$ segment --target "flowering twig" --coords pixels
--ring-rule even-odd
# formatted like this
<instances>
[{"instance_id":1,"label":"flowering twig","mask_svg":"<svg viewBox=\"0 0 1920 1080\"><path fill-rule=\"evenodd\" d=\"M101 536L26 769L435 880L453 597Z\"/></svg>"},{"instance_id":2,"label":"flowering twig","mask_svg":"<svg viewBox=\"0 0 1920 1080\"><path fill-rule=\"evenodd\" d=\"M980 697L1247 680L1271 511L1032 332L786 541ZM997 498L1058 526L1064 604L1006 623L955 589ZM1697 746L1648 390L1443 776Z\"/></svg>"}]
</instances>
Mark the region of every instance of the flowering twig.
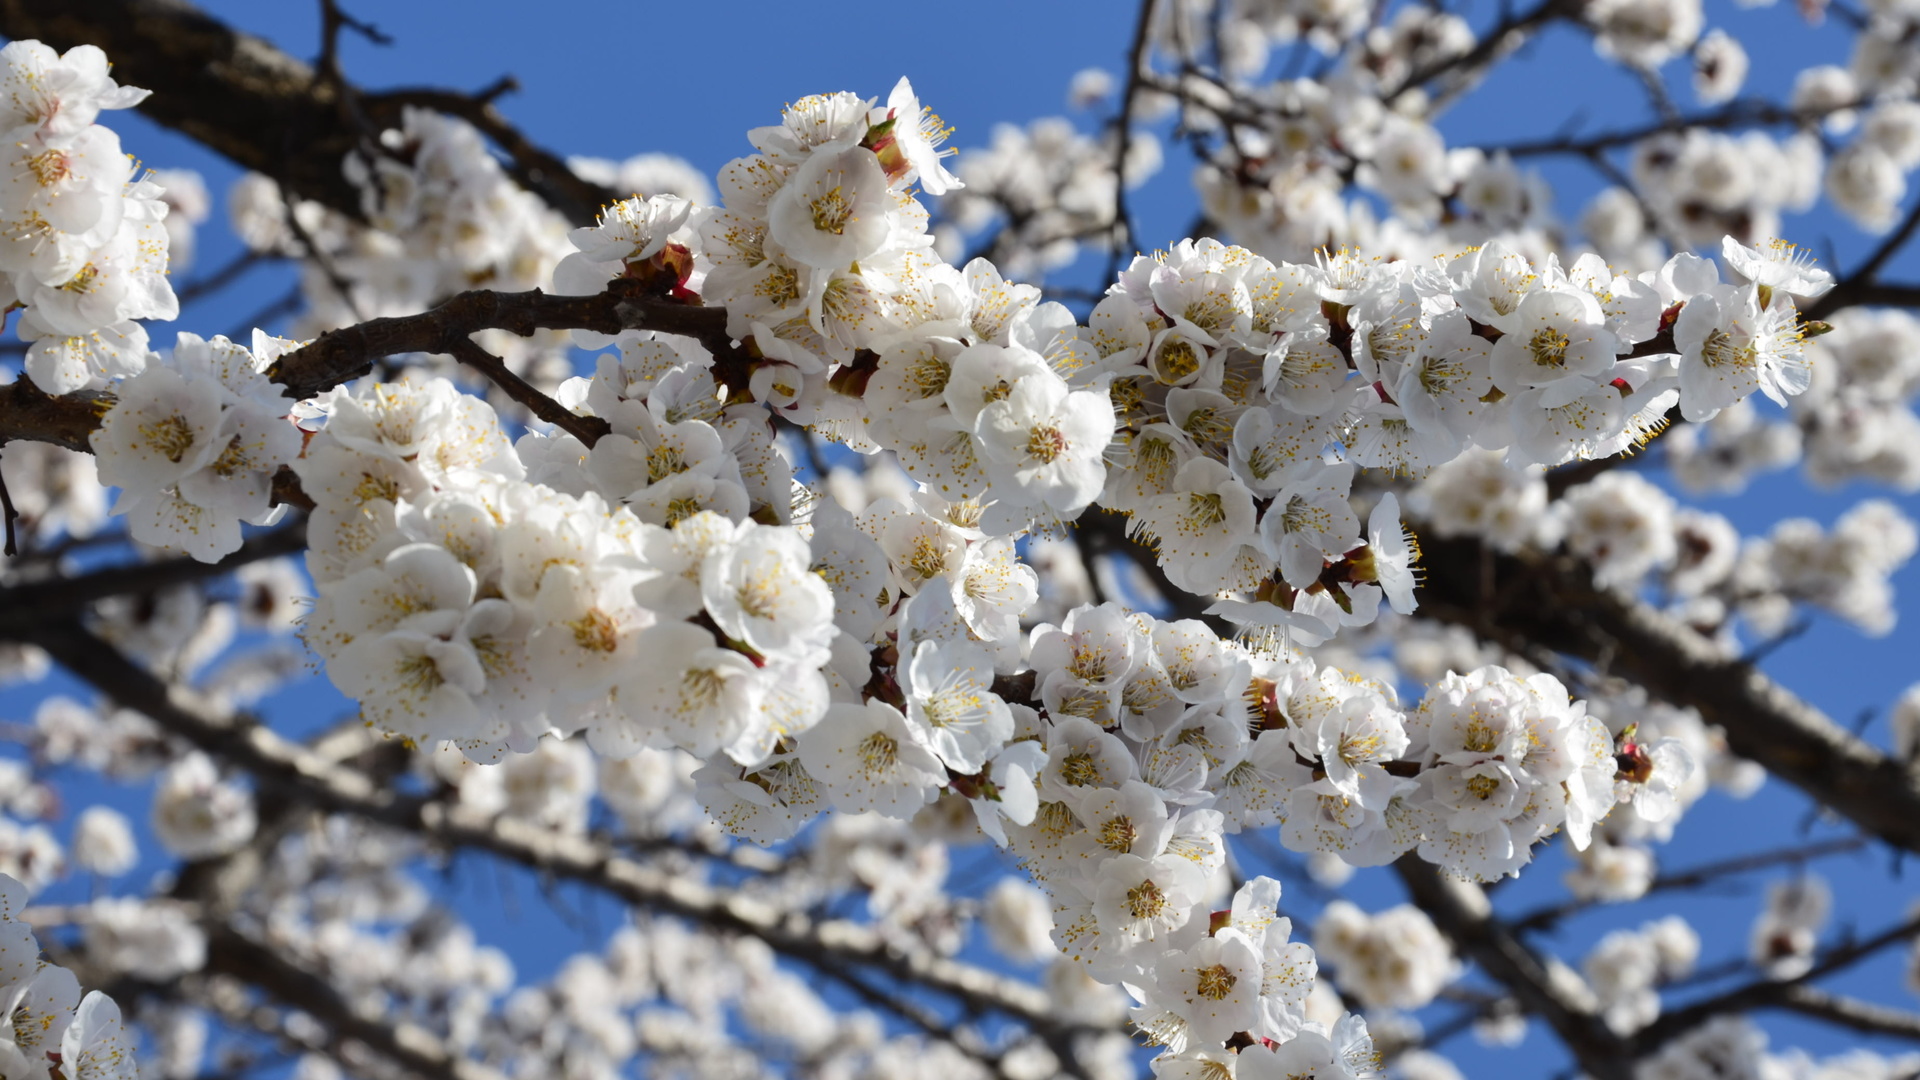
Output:
<instances>
[{"instance_id":1,"label":"flowering twig","mask_svg":"<svg viewBox=\"0 0 1920 1080\"><path fill-rule=\"evenodd\" d=\"M1413 89L1451 72L1458 71L1469 74L1497 59L1518 44L1510 39L1552 22L1572 17L1577 7L1564 0L1544 0L1540 4L1523 12L1508 14L1482 36L1472 49L1455 57L1439 60L1413 72L1397 87L1381 96L1383 100L1391 104Z\"/></svg>"},{"instance_id":2,"label":"flowering twig","mask_svg":"<svg viewBox=\"0 0 1920 1080\"><path fill-rule=\"evenodd\" d=\"M405 88L364 96L365 104L374 115L397 117L402 107L411 106L441 112L465 120L493 141L509 158L509 172L520 185L539 196L576 226L591 226L601 209L627 195L580 177L559 156L534 143L509 122L492 103L499 97L518 88L518 82L508 75L477 92L468 94L430 88Z\"/></svg>"}]
</instances>

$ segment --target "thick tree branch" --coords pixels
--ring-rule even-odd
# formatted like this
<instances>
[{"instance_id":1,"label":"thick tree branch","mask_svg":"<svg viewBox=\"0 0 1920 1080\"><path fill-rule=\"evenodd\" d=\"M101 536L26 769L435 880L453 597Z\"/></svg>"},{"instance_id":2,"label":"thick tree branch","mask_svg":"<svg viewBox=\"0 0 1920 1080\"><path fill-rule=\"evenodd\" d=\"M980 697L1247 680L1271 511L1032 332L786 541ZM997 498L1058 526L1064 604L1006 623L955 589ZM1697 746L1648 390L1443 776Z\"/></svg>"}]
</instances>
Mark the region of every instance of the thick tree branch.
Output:
<instances>
[{"instance_id":1,"label":"thick tree branch","mask_svg":"<svg viewBox=\"0 0 1920 1080\"><path fill-rule=\"evenodd\" d=\"M114 401L112 394L101 391L82 391L57 397L43 393L25 377L0 387L0 444L15 440L47 443L83 453L90 452L89 436Z\"/></svg>"},{"instance_id":2,"label":"thick tree branch","mask_svg":"<svg viewBox=\"0 0 1920 1080\"><path fill-rule=\"evenodd\" d=\"M235 30L181 0L0 0L0 32L13 39L36 38L62 50L83 43L100 46L113 58L118 81L155 91L140 110L157 122L186 134L244 167L270 176L298 194L358 220L362 216L360 191L342 174L342 160L374 133L365 128L397 126L405 104L441 107L475 124L513 158L515 176L577 225L591 224L598 209L618 196L575 176L554 155L535 146L479 98L424 100L416 90L370 95L341 81L317 77L315 69L259 38ZM357 108L348 108L343 94L356 98Z\"/></svg>"}]
</instances>

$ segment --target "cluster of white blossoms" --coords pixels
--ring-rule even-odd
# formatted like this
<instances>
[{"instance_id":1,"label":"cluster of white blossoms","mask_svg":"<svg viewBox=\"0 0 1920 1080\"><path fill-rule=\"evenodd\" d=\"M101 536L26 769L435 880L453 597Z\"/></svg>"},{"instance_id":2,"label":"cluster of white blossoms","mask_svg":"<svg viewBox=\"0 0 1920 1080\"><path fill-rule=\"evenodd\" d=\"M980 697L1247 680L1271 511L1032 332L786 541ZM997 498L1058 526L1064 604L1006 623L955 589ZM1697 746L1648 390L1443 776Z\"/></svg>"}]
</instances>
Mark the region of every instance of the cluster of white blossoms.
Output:
<instances>
[{"instance_id":1,"label":"cluster of white blossoms","mask_svg":"<svg viewBox=\"0 0 1920 1080\"><path fill-rule=\"evenodd\" d=\"M1333 967L1342 986L1370 1009L1417 1009L1431 1003L1442 989L1460 975L1461 968L1448 943L1424 912L1410 905L1401 905L1369 915L1348 901L1339 900L1327 905L1314 925L1313 948L1320 959Z\"/></svg>"},{"instance_id":2,"label":"cluster of white blossoms","mask_svg":"<svg viewBox=\"0 0 1920 1080\"><path fill-rule=\"evenodd\" d=\"M1611 474L1566 500L1545 532L1520 527L1546 507L1536 469L1631 448L1674 410L1703 421L1759 392L1782 403L1810 381L1796 302L1832 285L1789 246L1722 245L1726 269L1687 253L1639 275L1617 275L1591 254L1567 266L1495 243L1442 257L1377 261L1348 252L1287 264L1208 239L1132 260L1084 324L979 258L958 269L938 257L913 185L935 195L959 186L943 164L944 130L903 79L883 105L845 93L802 98L721 173L717 208L660 193L611 205L552 271L557 291L584 295L637 284L660 301L723 305L736 346L721 358L695 339L661 332L575 333L599 358L554 397L605 428L591 444L558 429L510 437L492 406L436 376L356 383L295 404L263 373L294 344L257 334L252 349L183 334L170 359L121 381L92 445L136 537L212 560L240 545L240 523L267 521L282 464L310 500L307 565L317 595L303 637L374 729L487 764L520 753L534 797L518 801L443 753L431 767L466 797L578 832L593 783L580 742L611 761L691 754L693 797L736 836L782 842L826 810L971 819L1023 862L1050 896L1056 945L1095 978L1133 992L1135 1023L1166 1049L1163 1072L1233 1066L1243 1078L1365 1075L1379 1063L1364 1020L1307 1018L1317 961L1277 912L1277 882L1248 881L1222 913L1228 833L1277 827L1287 848L1367 867L1413 852L1454 875L1488 881L1519 872L1542 840L1563 830L1578 850L1621 802L1646 823L1669 818L1698 768L1682 740L1611 731L1555 678L1488 665L1439 677L1411 709L1386 682L1314 660L1299 650L1413 605L1416 553L1391 492L1356 507L1355 475L1499 468L1521 495L1485 518L1506 547L1558 536L1622 586L1680 563L1673 514L1640 480ZM1041 587L1019 544L1097 508L1121 513L1156 550L1167 579L1249 633L1226 641L1206 625L1085 603L1033 628ZM372 214L460 265L498 268L511 251L462 248L460 185L423 158L478 152L455 130L415 117L398 141L416 151L411 165L363 163ZM1396 915L1371 930L1326 923L1330 958L1367 1000L1410 1008L1453 977L1449 963L1409 976L1403 953L1434 959L1432 925ZM155 811L163 842L195 857L230 851L254 831L247 797L193 757L169 770ZM916 489L849 510L796 480L773 430L778 417L870 455L892 451ZM1436 522L1462 520L1436 488L1428 492Z\"/></svg>"},{"instance_id":3,"label":"cluster of white blossoms","mask_svg":"<svg viewBox=\"0 0 1920 1080\"><path fill-rule=\"evenodd\" d=\"M1636 930L1623 929L1607 933L1593 948L1582 963L1584 978L1607 1025L1619 1034L1628 1035L1645 1027L1660 1016L1659 985L1691 975L1701 948L1699 936L1683 918L1671 916L1647 923Z\"/></svg>"},{"instance_id":4,"label":"cluster of white blossoms","mask_svg":"<svg viewBox=\"0 0 1920 1080\"><path fill-rule=\"evenodd\" d=\"M139 177L114 131L93 121L102 110L129 108L148 96L144 90L118 86L109 76L107 58L99 48L81 44L62 54L37 41L13 41L0 50L0 128L4 128L4 167L0 167L0 307L24 306L17 332L29 343L25 371L42 390L57 395L141 371L147 356L147 335L135 320L176 317L179 304L167 280L168 236L160 187Z\"/></svg>"},{"instance_id":5,"label":"cluster of white blossoms","mask_svg":"<svg viewBox=\"0 0 1920 1080\"><path fill-rule=\"evenodd\" d=\"M252 350L218 336L209 341L182 331L169 357L151 361L142 371L115 384L116 402L90 437L102 483L121 489L112 512L126 516L132 538L212 562L242 545L241 524L272 525L285 510L273 500L273 475L300 453L302 434L287 419L295 403L262 372L291 343L255 331Z\"/></svg>"},{"instance_id":6,"label":"cluster of white blossoms","mask_svg":"<svg viewBox=\"0 0 1920 1080\"><path fill-rule=\"evenodd\" d=\"M0 1074L12 1080L134 1080L138 1076L131 1040L123 1026L120 1010L112 999L96 990L81 996L79 982L71 970L42 960L34 930L22 919L29 893L19 881L0 873Z\"/></svg>"}]
</instances>

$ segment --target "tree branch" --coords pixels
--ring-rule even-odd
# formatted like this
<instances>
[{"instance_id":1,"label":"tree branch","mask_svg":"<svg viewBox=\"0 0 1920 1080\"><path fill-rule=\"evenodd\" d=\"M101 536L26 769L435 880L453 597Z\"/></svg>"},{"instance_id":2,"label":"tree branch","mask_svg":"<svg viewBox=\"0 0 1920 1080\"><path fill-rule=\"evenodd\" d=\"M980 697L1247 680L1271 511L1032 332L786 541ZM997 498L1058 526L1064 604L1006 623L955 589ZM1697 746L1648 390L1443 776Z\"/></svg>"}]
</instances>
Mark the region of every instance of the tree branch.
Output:
<instances>
[{"instance_id":1,"label":"tree branch","mask_svg":"<svg viewBox=\"0 0 1920 1080\"><path fill-rule=\"evenodd\" d=\"M201 923L208 936L207 971L248 983L283 1005L306 1013L323 1023L338 1038L351 1038L424 1080L506 1080L499 1071L450 1051L431 1031L403 1020L390 1023L364 1015L344 999L329 980L296 963L223 922L209 921Z\"/></svg>"},{"instance_id":2,"label":"tree branch","mask_svg":"<svg viewBox=\"0 0 1920 1080\"><path fill-rule=\"evenodd\" d=\"M613 334L625 329L644 329L695 337L715 355L719 380L743 379L748 356L727 335L725 309L676 304L646 295L637 280L615 279L604 292L588 296L554 296L538 290L516 293L470 290L418 315L379 318L330 332L282 358L268 370L268 376L301 401L372 371L377 360L406 353L452 354L477 331L500 328L525 337L540 329L587 329ZM54 398L22 378L0 387L0 442L15 439L45 442L84 452L91 450L87 439L114 400L106 391L83 391Z\"/></svg>"},{"instance_id":3,"label":"tree branch","mask_svg":"<svg viewBox=\"0 0 1920 1080\"><path fill-rule=\"evenodd\" d=\"M168 587L221 577L251 562L300 553L307 545L304 519L249 537L240 548L213 564L185 557L113 566L76 576L31 581L0 590L0 637L29 638L49 617L71 613L98 600L119 595L150 592Z\"/></svg>"},{"instance_id":4,"label":"tree branch","mask_svg":"<svg viewBox=\"0 0 1920 1080\"><path fill-rule=\"evenodd\" d=\"M1905 1011L1796 984L1786 991L1777 1006L1839 1026L1870 1034L1890 1035L1920 1041L1920 1015Z\"/></svg>"},{"instance_id":5,"label":"tree branch","mask_svg":"<svg viewBox=\"0 0 1920 1080\"><path fill-rule=\"evenodd\" d=\"M598 207L618 198L613 192L575 177L556 156L537 147L481 99L425 101L416 90L371 95L339 79L320 78L311 66L255 36L239 32L181 0L0 0L0 32L13 39L36 38L63 50L82 43L100 46L113 58L118 81L156 91L139 109L158 123L186 134L244 167L273 177L290 191L358 220L363 218L360 191L344 177L340 163L367 135L361 123L397 127L405 104L439 107L474 124L514 159L513 175L576 225L591 225ZM342 108L348 96L358 102L358 110Z\"/></svg>"},{"instance_id":6,"label":"tree branch","mask_svg":"<svg viewBox=\"0 0 1920 1080\"><path fill-rule=\"evenodd\" d=\"M1523 12L1508 15L1485 33L1471 50L1454 58L1439 60L1411 73L1400 85L1381 97L1389 106L1409 91L1451 72L1460 71L1466 79L1475 71L1491 63L1518 46L1528 32L1552 22L1573 17L1579 6L1566 0L1544 0L1539 4Z\"/></svg>"},{"instance_id":7,"label":"tree branch","mask_svg":"<svg viewBox=\"0 0 1920 1080\"><path fill-rule=\"evenodd\" d=\"M592 447L600 437L610 430L608 422L601 418L573 413L508 369L503 361L465 336L451 339L449 351L456 359L486 376L512 399L525 407L536 417L572 435L587 447Z\"/></svg>"},{"instance_id":8,"label":"tree branch","mask_svg":"<svg viewBox=\"0 0 1920 1080\"><path fill-rule=\"evenodd\" d=\"M1157 0L1141 0L1128 57L1128 74L1122 95L1117 123L1114 169L1114 215L1108 262L1104 280L1113 280L1124 256L1125 246L1135 246L1137 241L1127 203L1126 161L1131 149L1134 112L1148 60L1152 22Z\"/></svg>"}]
</instances>

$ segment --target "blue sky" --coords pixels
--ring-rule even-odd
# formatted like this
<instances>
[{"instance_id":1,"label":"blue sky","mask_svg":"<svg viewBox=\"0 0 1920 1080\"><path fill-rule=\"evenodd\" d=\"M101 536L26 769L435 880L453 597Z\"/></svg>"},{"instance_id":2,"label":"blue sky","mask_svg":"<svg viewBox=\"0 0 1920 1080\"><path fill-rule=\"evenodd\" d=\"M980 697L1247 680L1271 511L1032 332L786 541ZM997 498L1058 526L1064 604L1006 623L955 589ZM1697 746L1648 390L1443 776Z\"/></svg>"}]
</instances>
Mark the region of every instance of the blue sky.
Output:
<instances>
[{"instance_id":1,"label":"blue sky","mask_svg":"<svg viewBox=\"0 0 1920 1080\"><path fill-rule=\"evenodd\" d=\"M562 152L619 158L649 150L681 155L709 174L747 149L745 131L776 119L781 104L808 93L845 89L882 96L902 73L956 131L950 146L984 145L994 125L1063 112L1067 81L1083 66L1121 70L1133 7L1115 0L977 1L963 6L846 1L830 6L748 3L699 5L577 0L535 8L503 1L348 3L397 41L385 49L348 35L342 49L348 76L370 90L415 84L477 89L510 72L524 87L499 107L539 142ZM1599 132L1642 122L1650 115L1638 82L1597 58L1583 36L1562 28L1546 34L1447 116L1441 127L1451 144L1503 142L1567 129ZM1881 639L1869 639L1823 615L1809 633L1769 656L1765 670L1843 722L1877 709L1867 737L1885 744L1884 709L1920 672L1920 616ZM618 924L613 904L565 890L569 907L599 911L598 931L576 930L550 916L528 877L466 861L448 896L487 939L508 949L525 980L543 977L571 952ZM1709 795L1661 855L1663 866L1678 867L1791 842L1807 816L1805 800L1776 782L1749 802ZM1744 40L1755 62L1749 87L1779 94L1809 62L1843 62L1850 43L1841 26L1808 30L1790 5L1752 11L1714 0L1707 17ZM1678 910L1702 929L1706 963L1743 951L1756 900L1749 894L1670 897L1573 921L1555 942L1575 958L1605 930ZM1828 524L1869 489L1817 493L1786 473L1765 479L1744 495L1703 500L1751 534L1785 516L1806 514ZM1887 874L1884 855L1831 860L1824 865L1842 895L1842 914L1868 933L1902 914L1916 890ZM317 51L318 5L292 0L217 0L204 7L300 56ZM199 168L218 199L237 173L201 147L132 117L109 117L131 152L151 166ZM1144 249L1167 244L1194 214L1186 164L1174 156L1165 171L1132 199ZM207 334L228 332L288 287L289 272L261 268L228 294L186 310L179 327ZM1518 1052L1478 1050L1469 1039L1446 1046L1471 1076L1552 1076L1563 1063L1537 1030ZM1874 241L1834 215L1818 211L1786 220L1788 238L1837 255L1840 268L1855 264ZM319 678L266 702L267 713L304 728L346 709ZM1902 958L1889 956L1833 985L1882 1000L1915 1005L1900 983ZM1557 850L1499 894L1506 911L1560 895ZM1578 162L1541 162L1570 221L1601 181ZM1855 1037L1791 1019L1768 1017L1777 1040L1829 1053L1855 1045ZM1358 877L1350 892L1365 907L1399 902L1392 876L1376 871ZM217 215L201 238L200 272L219 266L237 250ZM81 784L74 795L106 799L144 820L146 794ZM0 713L22 719L34 696L0 694ZM1902 598L1920 597L1920 568L1910 567L1895 581ZM1890 269L1894 277L1920 275L1920 256L1909 255ZM1692 106L1683 69L1669 69L1677 101ZM1468 15L1480 26L1494 13L1489 0L1475 0ZM976 848L954 855L957 868L987 856ZM147 861L134 879L160 865L149 836ZM1920 498L1896 499L1911 516L1920 517ZM1303 914L1314 908L1297 889L1290 899ZM502 904L500 888L516 890L518 904ZM1817 823L1813 835L1836 835L1834 826Z\"/></svg>"}]
</instances>

